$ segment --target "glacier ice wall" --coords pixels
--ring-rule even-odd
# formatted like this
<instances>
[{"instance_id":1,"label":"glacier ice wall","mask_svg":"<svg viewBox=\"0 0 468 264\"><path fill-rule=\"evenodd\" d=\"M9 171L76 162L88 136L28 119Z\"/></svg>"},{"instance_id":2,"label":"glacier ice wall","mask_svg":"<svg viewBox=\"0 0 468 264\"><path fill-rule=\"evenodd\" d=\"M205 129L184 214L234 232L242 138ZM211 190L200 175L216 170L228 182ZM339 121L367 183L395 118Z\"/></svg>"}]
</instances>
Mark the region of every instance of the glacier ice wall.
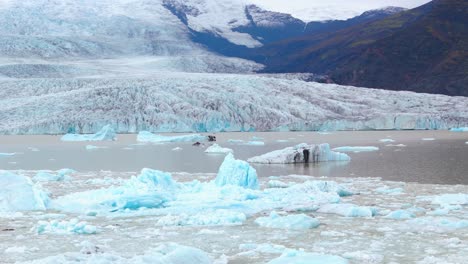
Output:
<instances>
[{"instance_id":1,"label":"glacier ice wall","mask_svg":"<svg viewBox=\"0 0 468 264\"><path fill-rule=\"evenodd\" d=\"M47 79L33 79L4 81L0 82L0 134L59 134L71 131L75 133L93 133L110 123L117 133L134 133L145 130L152 132L201 132L234 131L362 130L387 129L444 129L468 126L468 98L367 89L265 77L253 75L224 74L171 73L165 72L150 78Z\"/></svg>"}]
</instances>

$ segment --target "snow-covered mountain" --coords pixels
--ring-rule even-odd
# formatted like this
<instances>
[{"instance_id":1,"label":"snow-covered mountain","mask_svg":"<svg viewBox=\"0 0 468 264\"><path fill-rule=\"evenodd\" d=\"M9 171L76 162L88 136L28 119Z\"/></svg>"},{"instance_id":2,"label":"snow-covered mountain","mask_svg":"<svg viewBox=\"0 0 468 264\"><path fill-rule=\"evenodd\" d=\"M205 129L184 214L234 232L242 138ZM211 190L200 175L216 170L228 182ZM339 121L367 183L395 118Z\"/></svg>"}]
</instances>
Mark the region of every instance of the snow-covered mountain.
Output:
<instances>
[{"instance_id":1,"label":"snow-covered mountain","mask_svg":"<svg viewBox=\"0 0 468 264\"><path fill-rule=\"evenodd\" d=\"M65 79L35 79L16 81L5 81L0 83L0 133L27 133L52 134L72 131L86 133L98 131L104 125L111 124L120 132L135 132L143 130L162 132L229 131L309 130L401 129L443 129L468 125L468 98L367 89L326 84L310 83L298 80L264 77L255 75L215 74L164 73L148 78Z\"/></svg>"}]
</instances>

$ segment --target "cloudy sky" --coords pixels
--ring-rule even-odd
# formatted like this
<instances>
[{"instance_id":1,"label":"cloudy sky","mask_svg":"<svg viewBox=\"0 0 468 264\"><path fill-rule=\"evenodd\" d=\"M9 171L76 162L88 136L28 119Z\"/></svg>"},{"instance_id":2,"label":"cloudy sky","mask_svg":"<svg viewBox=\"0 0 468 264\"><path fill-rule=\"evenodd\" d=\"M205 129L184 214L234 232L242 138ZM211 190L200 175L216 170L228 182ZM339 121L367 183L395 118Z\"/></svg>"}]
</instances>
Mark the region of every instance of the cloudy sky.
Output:
<instances>
[{"instance_id":1,"label":"cloudy sky","mask_svg":"<svg viewBox=\"0 0 468 264\"><path fill-rule=\"evenodd\" d=\"M371 9L375 9L388 6L396 6L409 8L413 8L429 2L429 0L251 0L249 1L267 9L274 11L289 13L301 19L311 21L309 20L339 19L344 19L349 18Z\"/></svg>"}]
</instances>

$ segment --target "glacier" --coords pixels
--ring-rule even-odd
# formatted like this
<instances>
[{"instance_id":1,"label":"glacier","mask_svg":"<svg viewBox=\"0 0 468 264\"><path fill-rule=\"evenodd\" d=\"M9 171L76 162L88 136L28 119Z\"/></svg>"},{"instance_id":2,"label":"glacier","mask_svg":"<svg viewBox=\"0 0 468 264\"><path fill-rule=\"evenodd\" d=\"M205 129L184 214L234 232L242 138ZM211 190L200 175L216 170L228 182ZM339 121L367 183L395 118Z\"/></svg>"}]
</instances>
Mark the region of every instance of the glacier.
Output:
<instances>
[{"instance_id":1,"label":"glacier","mask_svg":"<svg viewBox=\"0 0 468 264\"><path fill-rule=\"evenodd\" d=\"M38 185L33 184L30 178L12 173L7 171L0 171L0 212L28 211L31 210L47 210L50 200L48 194Z\"/></svg>"},{"instance_id":2,"label":"glacier","mask_svg":"<svg viewBox=\"0 0 468 264\"><path fill-rule=\"evenodd\" d=\"M306 149L310 151L310 155L309 162L316 163L314 162L337 161L349 161L350 157L343 153L335 152L330 150L330 146L327 143L315 145L309 145L305 143L297 145L293 147L288 147L284 149L273 151L259 156L253 157L247 160L252 163L275 164L300 163L304 163L304 157L303 150Z\"/></svg>"},{"instance_id":3,"label":"glacier","mask_svg":"<svg viewBox=\"0 0 468 264\"><path fill-rule=\"evenodd\" d=\"M116 140L116 134L114 130L111 125L107 125L103 127L99 131L94 134L89 135L71 134L66 134L61 137L62 142L63 141L111 141Z\"/></svg>"},{"instance_id":4,"label":"glacier","mask_svg":"<svg viewBox=\"0 0 468 264\"><path fill-rule=\"evenodd\" d=\"M209 137L198 134L187 135L175 136L169 136L157 135L147 131L142 131L138 133L137 137L137 141L142 142L162 143L165 142L190 142L207 141Z\"/></svg>"},{"instance_id":5,"label":"glacier","mask_svg":"<svg viewBox=\"0 0 468 264\"><path fill-rule=\"evenodd\" d=\"M468 125L468 100L464 97L453 97L405 92L398 92L307 82L243 74L171 73L158 74L158 77L132 78L35 79L8 80L0 83L0 133L5 134L58 134L73 131L77 133L95 133L108 124L112 125L118 133L136 133L141 131L158 132L208 132L231 131L307 131L413 129L443 129ZM266 101L262 100L269 94L277 95Z\"/></svg>"},{"instance_id":6,"label":"glacier","mask_svg":"<svg viewBox=\"0 0 468 264\"><path fill-rule=\"evenodd\" d=\"M468 132L468 127L461 127L457 128L451 128L450 131L453 132Z\"/></svg>"}]
</instances>

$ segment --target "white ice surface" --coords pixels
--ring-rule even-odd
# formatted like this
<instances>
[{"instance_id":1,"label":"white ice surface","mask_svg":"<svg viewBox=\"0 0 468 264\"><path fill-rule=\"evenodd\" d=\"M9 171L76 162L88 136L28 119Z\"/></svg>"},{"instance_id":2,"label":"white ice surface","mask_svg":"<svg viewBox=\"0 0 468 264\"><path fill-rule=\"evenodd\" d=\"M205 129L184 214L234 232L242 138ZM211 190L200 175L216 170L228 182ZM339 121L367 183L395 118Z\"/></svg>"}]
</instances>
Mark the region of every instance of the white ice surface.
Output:
<instances>
[{"instance_id":1,"label":"white ice surface","mask_svg":"<svg viewBox=\"0 0 468 264\"><path fill-rule=\"evenodd\" d=\"M33 183L29 177L27 177L9 172L0 170L0 212L8 212L34 210L45 210L47 207L49 202L49 198L47 193L41 189L41 187Z\"/></svg>"},{"instance_id":2,"label":"white ice surface","mask_svg":"<svg viewBox=\"0 0 468 264\"><path fill-rule=\"evenodd\" d=\"M224 148L215 143L211 146L208 147L205 151L205 153L210 153L219 154L219 153L223 154L228 153L232 153L233 151L232 149L228 148Z\"/></svg>"},{"instance_id":3,"label":"white ice surface","mask_svg":"<svg viewBox=\"0 0 468 264\"><path fill-rule=\"evenodd\" d=\"M263 227L271 228L292 229L294 230L309 229L318 227L320 224L319 220L304 214L292 214L284 216L280 216L276 211L272 211L269 216L265 217L260 217L255 220L255 223Z\"/></svg>"},{"instance_id":4,"label":"white ice surface","mask_svg":"<svg viewBox=\"0 0 468 264\"><path fill-rule=\"evenodd\" d=\"M337 147L332 149L332 150L342 152L352 152L356 153L361 152L365 152L378 151L379 149L378 147L372 146L343 146L341 147Z\"/></svg>"}]
</instances>

